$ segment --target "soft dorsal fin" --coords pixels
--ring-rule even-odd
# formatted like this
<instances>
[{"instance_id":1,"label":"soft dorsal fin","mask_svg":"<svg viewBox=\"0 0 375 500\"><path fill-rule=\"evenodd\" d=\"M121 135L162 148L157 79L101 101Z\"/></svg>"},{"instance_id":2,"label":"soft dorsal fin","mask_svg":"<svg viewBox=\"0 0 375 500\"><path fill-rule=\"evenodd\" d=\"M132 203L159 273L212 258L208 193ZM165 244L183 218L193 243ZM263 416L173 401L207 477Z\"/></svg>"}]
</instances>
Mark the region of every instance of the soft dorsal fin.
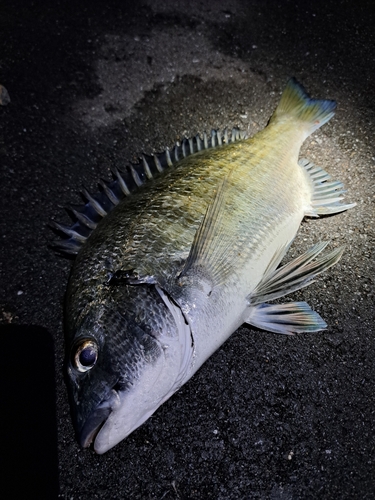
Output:
<instances>
[{"instance_id":1,"label":"soft dorsal fin","mask_svg":"<svg viewBox=\"0 0 375 500\"><path fill-rule=\"evenodd\" d=\"M163 153L147 156L143 154L139 163L129 165L123 170L113 169L113 179L110 181L100 180L100 191L91 195L86 189L82 193L86 201L86 205L70 207L69 211L74 221L71 226L52 221L52 225L58 232L64 234L65 238L55 243L55 248L61 252L76 255L97 225L123 198L132 194L141 186L175 165L182 159L204 150L218 147L247 138L247 133L234 127L231 131L225 130L221 132L217 130L212 130L210 135L204 133L202 138L198 135L192 138L184 138L181 143L177 142L172 149L166 149Z\"/></svg>"}]
</instances>

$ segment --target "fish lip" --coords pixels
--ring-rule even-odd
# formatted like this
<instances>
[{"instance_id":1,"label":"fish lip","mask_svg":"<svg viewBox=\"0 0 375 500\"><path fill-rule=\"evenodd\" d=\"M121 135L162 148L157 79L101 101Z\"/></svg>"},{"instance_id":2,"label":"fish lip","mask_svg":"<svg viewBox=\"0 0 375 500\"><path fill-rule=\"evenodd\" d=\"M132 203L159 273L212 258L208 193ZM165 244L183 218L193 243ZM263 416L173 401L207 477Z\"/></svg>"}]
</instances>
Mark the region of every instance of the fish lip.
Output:
<instances>
[{"instance_id":1,"label":"fish lip","mask_svg":"<svg viewBox=\"0 0 375 500\"><path fill-rule=\"evenodd\" d=\"M94 411L88 418L85 423L80 433L79 442L82 448L88 448L94 440L96 436L112 411L113 410L109 407L105 408L99 408Z\"/></svg>"},{"instance_id":2,"label":"fish lip","mask_svg":"<svg viewBox=\"0 0 375 500\"><path fill-rule=\"evenodd\" d=\"M98 434L115 407L118 403L119 399L119 393L114 389L112 389L109 398L100 403L94 411L89 415L84 423L82 428L79 434L78 439L79 443L82 448L88 448L95 439Z\"/></svg>"}]
</instances>

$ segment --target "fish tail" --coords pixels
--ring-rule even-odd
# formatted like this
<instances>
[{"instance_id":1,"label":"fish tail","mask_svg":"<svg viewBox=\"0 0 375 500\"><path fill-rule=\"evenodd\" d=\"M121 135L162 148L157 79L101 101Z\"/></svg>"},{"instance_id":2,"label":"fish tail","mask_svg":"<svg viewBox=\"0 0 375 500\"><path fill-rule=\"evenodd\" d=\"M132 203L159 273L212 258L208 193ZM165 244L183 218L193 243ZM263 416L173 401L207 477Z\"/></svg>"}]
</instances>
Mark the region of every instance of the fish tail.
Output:
<instances>
[{"instance_id":1,"label":"fish tail","mask_svg":"<svg viewBox=\"0 0 375 500\"><path fill-rule=\"evenodd\" d=\"M279 104L271 118L270 123L291 119L300 121L305 123L307 136L311 134L331 119L334 114L336 106L336 102L331 100L321 100L311 99L301 85L297 82L295 78L291 78L288 82L286 87L283 93Z\"/></svg>"}]
</instances>

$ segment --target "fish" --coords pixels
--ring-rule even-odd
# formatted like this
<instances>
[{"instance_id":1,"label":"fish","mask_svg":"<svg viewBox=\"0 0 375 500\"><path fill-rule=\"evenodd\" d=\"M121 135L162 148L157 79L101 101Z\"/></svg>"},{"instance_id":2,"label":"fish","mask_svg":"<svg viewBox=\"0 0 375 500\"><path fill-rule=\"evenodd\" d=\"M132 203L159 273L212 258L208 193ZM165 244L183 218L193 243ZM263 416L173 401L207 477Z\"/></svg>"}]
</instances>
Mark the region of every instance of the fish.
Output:
<instances>
[{"instance_id":1,"label":"fish","mask_svg":"<svg viewBox=\"0 0 375 500\"><path fill-rule=\"evenodd\" d=\"M243 324L268 331L288 335L324 330L328 324L305 302L272 302L312 283L317 275L337 263L344 251L343 246L325 252L328 242L319 242L289 262L282 263L304 217L336 214L356 206L343 203L343 183L331 179L326 171L307 160L299 158L300 147L306 138L333 117L336 106L335 101L311 99L301 85L292 77L288 82L276 109L265 128L251 137L237 129L213 132L178 142L175 147L153 156L143 156L138 164L131 164L124 170L114 170L112 181L102 181L99 193L93 195L85 190L86 206L72 208L74 223L68 226L56 222L55 228L66 235L60 243L60 250L75 255L65 298L65 370L74 425L79 443L84 449L92 445L97 454L105 453L136 430L167 400L192 377L202 364Z\"/></svg>"}]
</instances>

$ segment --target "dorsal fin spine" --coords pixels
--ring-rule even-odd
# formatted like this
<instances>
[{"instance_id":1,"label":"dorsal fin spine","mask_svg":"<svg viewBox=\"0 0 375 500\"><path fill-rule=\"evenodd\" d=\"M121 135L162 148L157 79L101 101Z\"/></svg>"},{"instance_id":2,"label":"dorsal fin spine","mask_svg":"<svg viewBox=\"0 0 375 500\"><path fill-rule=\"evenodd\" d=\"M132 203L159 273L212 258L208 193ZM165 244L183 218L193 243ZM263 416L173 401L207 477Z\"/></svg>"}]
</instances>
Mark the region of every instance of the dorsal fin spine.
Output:
<instances>
[{"instance_id":1,"label":"dorsal fin spine","mask_svg":"<svg viewBox=\"0 0 375 500\"><path fill-rule=\"evenodd\" d=\"M121 174L117 168L116 167L114 171L117 178L122 191L126 197L127 196L130 195L130 191L126 183Z\"/></svg>"},{"instance_id":2,"label":"dorsal fin spine","mask_svg":"<svg viewBox=\"0 0 375 500\"><path fill-rule=\"evenodd\" d=\"M144 155L142 155L142 162L145 173L148 179L152 179L153 177L152 173Z\"/></svg>"},{"instance_id":3,"label":"dorsal fin spine","mask_svg":"<svg viewBox=\"0 0 375 500\"><path fill-rule=\"evenodd\" d=\"M157 155L153 155L155 165L157 169L160 173L162 173L164 169L163 168L161 164Z\"/></svg>"},{"instance_id":4,"label":"dorsal fin spine","mask_svg":"<svg viewBox=\"0 0 375 500\"><path fill-rule=\"evenodd\" d=\"M177 141L172 150L167 149L162 153L150 156L142 155L139 163L129 165L123 171L114 166L112 171L114 179L110 181L101 180L98 184L102 187L99 193L92 195L85 189L82 193L87 201L84 206L72 207L69 210L76 220L70 227L53 221L54 228L65 234L68 238L57 243L56 248L65 253L76 254L98 224L123 198L128 196L135 191L149 179L153 179L157 174L161 173L181 160L204 149L209 149L231 143L246 137L246 132L234 128L229 132L225 128L222 133L218 130L211 130L211 134L204 133L202 138L199 134L191 138L184 138L181 143ZM320 180L322 175L321 170L311 167L310 176Z\"/></svg>"},{"instance_id":5,"label":"dorsal fin spine","mask_svg":"<svg viewBox=\"0 0 375 500\"><path fill-rule=\"evenodd\" d=\"M89 218L84 214L75 209L72 208L72 212L79 222L83 224L92 230L96 228L97 224Z\"/></svg>"},{"instance_id":6,"label":"dorsal fin spine","mask_svg":"<svg viewBox=\"0 0 375 500\"><path fill-rule=\"evenodd\" d=\"M171 158L169 149L166 149L166 157L167 163L169 167L173 166L173 163Z\"/></svg>"},{"instance_id":7,"label":"dorsal fin spine","mask_svg":"<svg viewBox=\"0 0 375 500\"><path fill-rule=\"evenodd\" d=\"M113 204L113 205L117 205L118 204L120 200L110 188L110 183L104 180L100 180L99 183L103 190L106 195Z\"/></svg>"},{"instance_id":8,"label":"dorsal fin spine","mask_svg":"<svg viewBox=\"0 0 375 500\"><path fill-rule=\"evenodd\" d=\"M226 144L228 144L229 140L228 142L228 131L227 127L224 131L224 139Z\"/></svg>"},{"instance_id":9,"label":"dorsal fin spine","mask_svg":"<svg viewBox=\"0 0 375 500\"><path fill-rule=\"evenodd\" d=\"M176 162L180 161L179 160L178 152L178 148L180 145L178 141L177 142L174 148L174 157Z\"/></svg>"},{"instance_id":10,"label":"dorsal fin spine","mask_svg":"<svg viewBox=\"0 0 375 500\"><path fill-rule=\"evenodd\" d=\"M134 181L139 188L143 183L135 169L133 165L130 165L129 167Z\"/></svg>"},{"instance_id":11,"label":"dorsal fin spine","mask_svg":"<svg viewBox=\"0 0 375 500\"><path fill-rule=\"evenodd\" d=\"M91 204L97 213L103 217L107 215L107 213L100 203L91 195L90 196L89 192L85 189L84 188L82 192L85 197Z\"/></svg>"},{"instance_id":12,"label":"dorsal fin spine","mask_svg":"<svg viewBox=\"0 0 375 500\"><path fill-rule=\"evenodd\" d=\"M74 229L74 226L71 227L54 221L54 225L57 229L65 234L79 243L83 243L87 240L87 236L83 235Z\"/></svg>"}]
</instances>

